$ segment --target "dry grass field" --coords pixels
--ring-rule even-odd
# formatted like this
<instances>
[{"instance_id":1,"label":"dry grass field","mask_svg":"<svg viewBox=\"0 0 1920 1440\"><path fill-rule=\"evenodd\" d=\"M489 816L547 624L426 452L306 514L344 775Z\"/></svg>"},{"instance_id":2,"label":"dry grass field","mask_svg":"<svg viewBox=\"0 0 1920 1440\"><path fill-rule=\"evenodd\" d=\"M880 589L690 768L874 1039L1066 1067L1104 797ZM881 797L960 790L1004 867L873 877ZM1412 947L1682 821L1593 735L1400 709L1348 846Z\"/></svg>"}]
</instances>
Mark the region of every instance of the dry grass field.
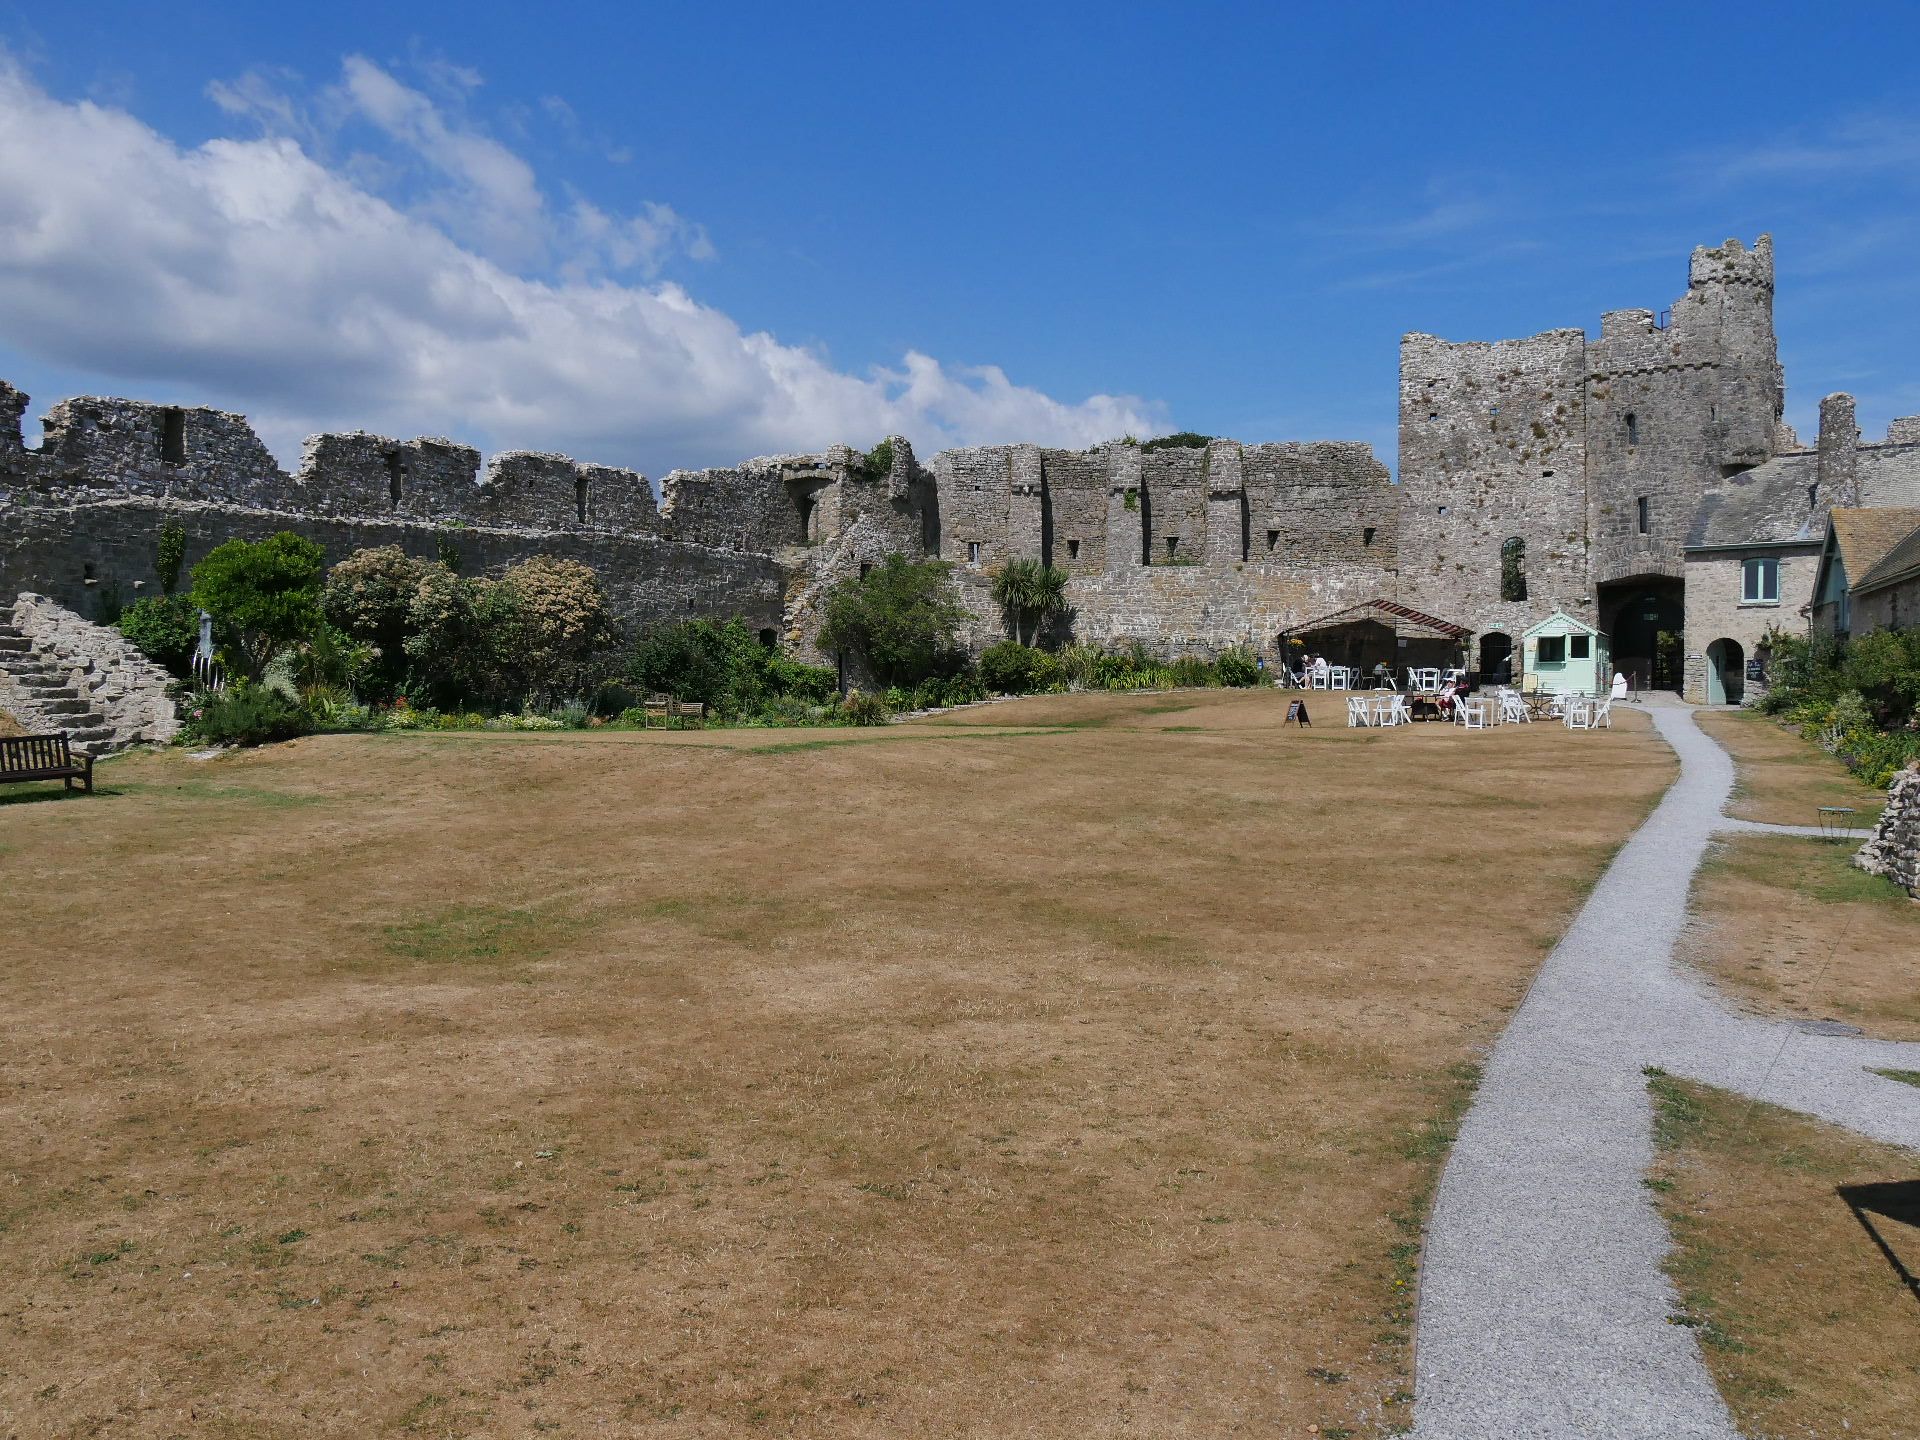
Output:
<instances>
[{"instance_id":1,"label":"dry grass field","mask_svg":"<svg viewBox=\"0 0 1920 1440\"><path fill-rule=\"evenodd\" d=\"M1710 974L1730 995L1764 1014L1851 1022L1882 1038L1920 1041L1920 912L1899 887L1851 867L1858 841L1831 843L1794 837L1747 834L1717 842L1696 878L1692 903L1693 919L1680 954ZM1813 824L1820 805L1852 805L1863 828L1879 817L1884 795L1860 785L1834 757L1762 716L1722 711L1700 714L1701 725L1736 756L1737 788L1732 814L1773 823Z\"/></svg>"},{"instance_id":2,"label":"dry grass field","mask_svg":"<svg viewBox=\"0 0 1920 1440\"><path fill-rule=\"evenodd\" d=\"M1675 771L1641 715L1610 732L1509 729L1283 730L1284 698L1270 692L1036 699L878 731L321 737L202 762L176 751L108 762L92 799L0 794L0 1134L0 1432L24 1436L751 1435L849 1436L1376 1435L1404 1422L1417 1224L1477 1059L1600 869Z\"/></svg>"},{"instance_id":3,"label":"dry grass field","mask_svg":"<svg viewBox=\"0 0 1920 1440\"><path fill-rule=\"evenodd\" d=\"M1861 784L1838 760L1767 716L1750 711L1719 709L1697 711L1696 718L1702 729L1731 753L1736 764L1736 788L1727 812L1738 818L1774 824L1815 825L1822 806L1848 806L1858 811L1851 823L1855 828L1871 828L1884 808L1885 792Z\"/></svg>"},{"instance_id":4,"label":"dry grass field","mask_svg":"<svg viewBox=\"0 0 1920 1440\"><path fill-rule=\"evenodd\" d=\"M1697 1084L1656 1076L1658 1157L1650 1179L1677 1244L1667 1266L1682 1297L1684 1322L1694 1325L1705 1359L1745 1436L1760 1440L1851 1435L1895 1440L1920 1434L1920 1298L1893 1264L1920 1275L1920 1169L1913 1155L1770 1106Z\"/></svg>"}]
</instances>

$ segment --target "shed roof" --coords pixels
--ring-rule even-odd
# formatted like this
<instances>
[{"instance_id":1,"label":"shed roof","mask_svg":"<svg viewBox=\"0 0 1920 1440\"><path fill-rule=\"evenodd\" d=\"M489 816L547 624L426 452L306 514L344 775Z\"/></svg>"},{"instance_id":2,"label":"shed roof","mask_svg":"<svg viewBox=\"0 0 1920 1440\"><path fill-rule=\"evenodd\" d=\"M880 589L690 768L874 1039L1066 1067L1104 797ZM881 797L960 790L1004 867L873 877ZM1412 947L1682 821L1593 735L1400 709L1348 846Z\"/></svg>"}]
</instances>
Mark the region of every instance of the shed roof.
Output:
<instances>
[{"instance_id":1,"label":"shed roof","mask_svg":"<svg viewBox=\"0 0 1920 1440\"><path fill-rule=\"evenodd\" d=\"M1300 634L1368 621L1385 625L1394 630L1396 635L1454 640L1466 638L1473 633L1470 629L1383 599L1374 599L1292 627L1291 633Z\"/></svg>"},{"instance_id":2,"label":"shed roof","mask_svg":"<svg viewBox=\"0 0 1920 1440\"><path fill-rule=\"evenodd\" d=\"M1556 611L1527 629L1521 638L1532 636L1557 622L1572 631L1597 636L1601 634L1597 627L1586 623L1562 611Z\"/></svg>"}]
</instances>

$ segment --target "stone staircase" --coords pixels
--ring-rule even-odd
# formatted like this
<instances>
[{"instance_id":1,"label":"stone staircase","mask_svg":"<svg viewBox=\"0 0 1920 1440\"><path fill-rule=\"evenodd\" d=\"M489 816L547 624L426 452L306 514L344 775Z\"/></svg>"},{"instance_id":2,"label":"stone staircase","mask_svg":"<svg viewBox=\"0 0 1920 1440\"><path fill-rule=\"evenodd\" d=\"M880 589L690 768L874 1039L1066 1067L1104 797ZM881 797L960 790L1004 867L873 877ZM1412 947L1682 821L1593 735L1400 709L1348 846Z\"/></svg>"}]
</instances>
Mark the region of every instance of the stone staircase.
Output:
<instances>
[{"instance_id":1,"label":"stone staircase","mask_svg":"<svg viewBox=\"0 0 1920 1440\"><path fill-rule=\"evenodd\" d=\"M106 752L115 733L106 716L96 711L87 697L73 687L60 667L37 653L28 637L12 624L0 623L0 669L10 678L12 695L19 701L18 721L28 729L51 728L65 732L74 748L97 754Z\"/></svg>"}]
</instances>

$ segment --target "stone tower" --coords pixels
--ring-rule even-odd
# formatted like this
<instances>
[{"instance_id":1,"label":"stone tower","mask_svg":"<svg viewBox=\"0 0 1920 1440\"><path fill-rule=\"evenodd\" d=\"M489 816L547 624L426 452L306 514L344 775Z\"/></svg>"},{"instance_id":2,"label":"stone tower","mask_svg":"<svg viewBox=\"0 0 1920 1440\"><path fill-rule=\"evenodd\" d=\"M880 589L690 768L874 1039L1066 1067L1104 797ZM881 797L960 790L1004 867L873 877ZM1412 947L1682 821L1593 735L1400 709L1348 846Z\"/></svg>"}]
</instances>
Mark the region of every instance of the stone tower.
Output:
<instances>
[{"instance_id":1,"label":"stone tower","mask_svg":"<svg viewBox=\"0 0 1920 1440\"><path fill-rule=\"evenodd\" d=\"M1402 574L1414 603L1494 637L1496 646L1554 608L1565 609L1613 634L1613 656L1648 682L1678 684L1677 639L1683 628L1682 547L1701 496L1717 480L1767 461L1782 444L1783 384L1772 321L1773 255L1769 236L1747 249L1738 239L1691 254L1688 289L1666 312L1632 309L1606 313L1597 340L1578 330L1557 330L1522 340L1462 344L1414 334L1402 341L1400 427L1403 495Z\"/></svg>"}]
</instances>

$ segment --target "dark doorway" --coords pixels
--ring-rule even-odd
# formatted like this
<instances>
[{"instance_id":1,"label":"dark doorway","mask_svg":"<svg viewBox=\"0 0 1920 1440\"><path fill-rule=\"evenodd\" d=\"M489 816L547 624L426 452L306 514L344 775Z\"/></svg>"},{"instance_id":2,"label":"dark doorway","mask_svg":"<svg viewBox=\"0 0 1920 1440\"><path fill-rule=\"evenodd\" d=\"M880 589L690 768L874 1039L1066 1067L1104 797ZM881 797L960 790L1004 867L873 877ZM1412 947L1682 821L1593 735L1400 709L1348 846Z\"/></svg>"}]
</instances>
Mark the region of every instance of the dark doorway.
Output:
<instances>
[{"instance_id":1,"label":"dark doorway","mask_svg":"<svg viewBox=\"0 0 1920 1440\"><path fill-rule=\"evenodd\" d=\"M1682 581L1661 577L1646 577L1601 588L1599 609L1601 629L1611 636L1612 668L1633 677L1637 689L1680 689L1683 677L1684 594Z\"/></svg>"},{"instance_id":2,"label":"dark doorway","mask_svg":"<svg viewBox=\"0 0 1920 1440\"><path fill-rule=\"evenodd\" d=\"M1736 641L1721 637L1707 646L1706 700L1708 704L1740 704L1744 696L1745 660L1743 647Z\"/></svg>"},{"instance_id":3,"label":"dark doorway","mask_svg":"<svg viewBox=\"0 0 1920 1440\"><path fill-rule=\"evenodd\" d=\"M1511 683L1512 636L1498 631L1482 635L1479 644L1479 672L1481 684Z\"/></svg>"}]
</instances>

